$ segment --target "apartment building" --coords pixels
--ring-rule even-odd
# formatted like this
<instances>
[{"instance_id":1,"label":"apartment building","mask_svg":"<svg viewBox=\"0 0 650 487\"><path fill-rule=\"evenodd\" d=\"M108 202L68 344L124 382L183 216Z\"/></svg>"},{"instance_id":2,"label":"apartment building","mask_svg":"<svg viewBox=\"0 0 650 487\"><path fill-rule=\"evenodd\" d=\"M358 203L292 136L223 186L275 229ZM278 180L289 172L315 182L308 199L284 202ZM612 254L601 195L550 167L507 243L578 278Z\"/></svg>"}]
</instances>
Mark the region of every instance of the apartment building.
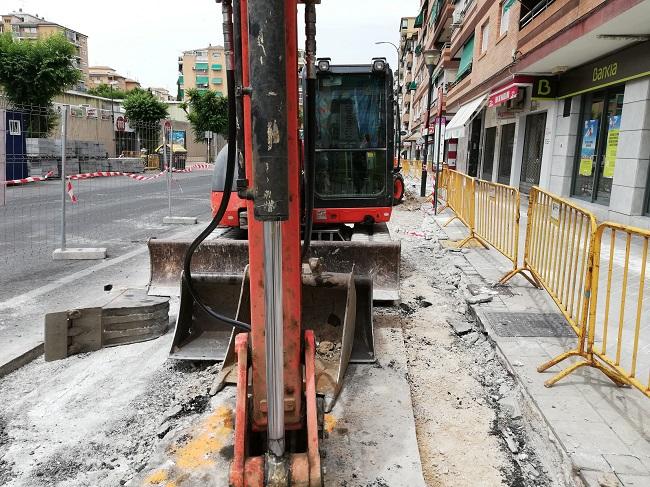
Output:
<instances>
[{"instance_id":1,"label":"apartment building","mask_svg":"<svg viewBox=\"0 0 650 487\"><path fill-rule=\"evenodd\" d=\"M425 49L436 49L441 55L433 77L445 73L441 83L434 79L432 85L441 88L445 126L446 158L456 157L458 169L473 176L516 186L525 194L534 184L561 195L594 212L597 217L645 227L650 227L650 44L650 0L425 0L421 5L422 26L418 37ZM433 24L433 35L422 32Z\"/></svg>"},{"instance_id":2,"label":"apartment building","mask_svg":"<svg viewBox=\"0 0 650 487\"><path fill-rule=\"evenodd\" d=\"M128 78L116 72L116 70L107 66L91 66L89 69L89 77L88 88L96 87L102 84L115 86L113 88L125 91L130 91L141 86L138 81Z\"/></svg>"},{"instance_id":3,"label":"apartment building","mask_svg":"<svg viewBox=\"0 0 650 487\"><path fill-rule=\"evenodd\" d=\"M225 69L225 52L223 46L210 46L206 48L186 51L178 59L178 65L179 75L177 83L178 87L178 100L183 100L186 91L190 89L197 89L200 91L206 91L210 90L215 91L223 96L227 96L227 83Z\"/></svg>"},{"instance_id":4,"label":"apartment building","mask_svg":"<svg viewBox=\"0 0 650 487\"><path fill-rule=\"evenodd\" d=\"M80 84L76 89L83 91L85 88L89 78L88 49L88 37L74 30L53 22L47 20L37 15L33 15L26 13L21 8L16 12L2 15L2 22L0 25L0 33L12 33L15 39L26 41L45 38L55 34L61 33L75 46L77 51L75 59L75 65L83 74L83 79Z\"/></svg>"},{"instance_id":5,"label":"apartment building","mask_svg":"<svg viewBox=\"0 0 650 487\"><path fill-rule=\"evenodd\" d=\"M402 144L400 148L404 158L410 158L413 147L418 137L414 137L412 128L413 94L414 70L413 72L414 52L418 30L415 26L415 17L401 17L400 22L399 31L400 35L399 44L399 56L397 69L398 73L396 87L397 85L397 94L396 98L400 112L400 130L407 133L401 137Z\"/></svg>"}]
</instances>

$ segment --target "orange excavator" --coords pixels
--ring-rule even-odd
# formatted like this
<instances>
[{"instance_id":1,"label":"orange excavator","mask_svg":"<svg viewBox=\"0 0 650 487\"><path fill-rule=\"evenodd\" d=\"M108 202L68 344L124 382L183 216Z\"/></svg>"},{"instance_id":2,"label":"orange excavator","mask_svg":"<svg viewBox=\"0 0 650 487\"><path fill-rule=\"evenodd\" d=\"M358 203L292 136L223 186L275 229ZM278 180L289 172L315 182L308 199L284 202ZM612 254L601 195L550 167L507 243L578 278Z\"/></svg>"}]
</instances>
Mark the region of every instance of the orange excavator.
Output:
<instances>
[{"instance_id":1,"label":"orange excavator","mask_svg":"<svg viewBox=\"0 0 650 487\"><path fill-rule=\"evenodd\" d=\"M316 5L320 0L305 0L305 60L304 143L299 138L298 0L217 0L222 5L228 87L229 129L221 195L211 223L193 242L151 242L152 288L179 283L178 261L183 262L180 274L181 303L171 353L172 358L222 360L222 380L236 383L234 453L230 469L231 487L320 487L324 484L319 451L319 416L331 408L341 389L349 361L374 361L372 318L374 271L361 265L374 245L388 253L384 257L399 266L399 244L392 243L376 226L390 216L392 181L387 125L393 125L389 119L363 123L358 120L362 103L372 112L373 96L389 104L390 90L375 72L389 69L382 59L369 69L327 67L316 59ZM311 239L314 235L335 233L313 221L337 224L348 222L346 199L353 200L355 214L363 213L364 238L336 241L335 237ZM227 222L228 208L245 208L247 229L239 227L213 240L210 234ZM352 97L356 75L376 80L377 95L368 95L366 86L359 87L361 95ZM383 206L363 205L358 200L382 197L389 191Z\"/></svg>"}]
</instances>

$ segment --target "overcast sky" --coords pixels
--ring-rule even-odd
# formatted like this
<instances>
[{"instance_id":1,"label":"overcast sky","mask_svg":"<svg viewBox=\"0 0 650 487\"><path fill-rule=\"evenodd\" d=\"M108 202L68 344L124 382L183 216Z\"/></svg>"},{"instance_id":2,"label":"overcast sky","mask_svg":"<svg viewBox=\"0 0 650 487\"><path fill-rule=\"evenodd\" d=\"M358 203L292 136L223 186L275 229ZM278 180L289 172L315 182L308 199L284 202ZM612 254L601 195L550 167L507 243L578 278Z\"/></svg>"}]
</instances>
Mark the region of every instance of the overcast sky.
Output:
<instances>
[{"instance_id":1,"label":"overcast sky","mask_svg":"<svg viewBox=\"0 0 650 487\"><path fill-rule=\"evenodd\" d=\"M182 51L223 43L221 24L220 6L213 0L114 0L103 2L83 0L2 0L1 12L22 8L26 12L66 26L89 36L89 60L91 65L109 65L124 75L137 79L144 86L165 87L175 94L177 74L177 59ZM403 16L416 16L420 0L323 0L318 7L318 55L332 58L334 63L364 63L376 56L386 56L394 68L397 56L393 47L386 45L376 46L374 42L386 40L398 44L399 19ZM298 40L301 47L305 42Z\"/></svg>"}]
</instances>

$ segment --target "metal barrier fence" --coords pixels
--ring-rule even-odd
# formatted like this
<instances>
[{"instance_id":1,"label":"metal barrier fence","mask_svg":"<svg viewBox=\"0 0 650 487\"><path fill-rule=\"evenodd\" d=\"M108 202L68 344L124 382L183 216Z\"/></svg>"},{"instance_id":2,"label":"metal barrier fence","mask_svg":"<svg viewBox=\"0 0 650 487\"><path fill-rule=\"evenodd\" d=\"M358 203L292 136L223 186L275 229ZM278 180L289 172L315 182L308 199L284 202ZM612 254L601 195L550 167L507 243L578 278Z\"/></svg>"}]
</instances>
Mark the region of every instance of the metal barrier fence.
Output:
<instances>
[{"instance_id":1,"label":"metal barrier fence","mask_svg":"<svg viewBox=\"0 0 650 487\"><path fill-rule=\"evenodd\" d=\"M630 227L610 222L600 224L595 234L592 257L593 267L590 285L589 317L583 317L587 330L586 345L579 343L577 348L562 355L553 364L571 356L578 356L582 359L574 363L546 382L549 387L579 368L586 366L597 368L618 385L631 385L650 398L650 310L650 300L648 296L646 273L649 258L648 251L650 231Z\"/></svg>"},{"instance_id":2,"label":"metal barrier fence","mask_svg":"<svg viewBox=\"0 0 650 487\"><path fill-rule=\"evenodd\" d=\"M580 358L545 383L549 387L584 365L597 368L618 385L630 385L650 397L650 294L647 274L649 261L650 231L609 222L598 225L593 214L564 199L535 187L530 192L523 265L517 268L519 224L519 192L514 188L471 178L455 171L447 171L448 206L457 214L451 219L459 218L470 230L470 235L462 241L461 246L472 238L490 244L515 264L515 268L500 281L502 285L519 273L537 287L543 288L551 297L577 336L576 347L539 366L537 371L542 372L570 357ZM476 210L472 210L471 202L475 202Z\"/></svg>"},{"instance_id":3,"label":"metal barrier fence","mask_svg":"<svg viewBox=\"0 0 650 487\"><path fill-rule=\"evenodd\" d=\"M23 276L28 273L65 271L64 263L52 263L52 253L64 243L69 247L108 247L112 255L154 236L164 235L173 230L162 221L169 213L170 193L176 214L190 216L209 215L210 172L206 170L191 174L161 173L165 159L174 161L173 166L180 170L187 165L183 153L178 147L163 149L161 124L132 124L123 131L116 130L111 138L112 122L100 113L90 117L67 106L48 108L10 105L0 96L0 282L5 283L20 283ZM138 177L126 177L114 173L128 173ZM65 138L62 137L64 119L66 124ZM11 286L0 286L9 294ZM152 169L151 174L143 174L147 167ZM77 176L89 173L93 176Z\"/></svg>"},{"instance_id":4,"label":"metal barrier fence","mask_svg":"<svg viewBox=\"0 0 650 487\"><path fill-rule=\"evenodd\" d=\"M487 244L478 237L475 232L475 215L476 207L475 184L475 179L457 171L453 170L448 170L447 205L456 214L442 226L446 226L456 219L460 220L470 231L470 234L458 244L459 249L470 241L474 239L487 248Z\"/></svg>"},{"instance_id":5,"label":"metal barrier fence","mask_svg":"<svg viewBox=\"0 0 650 487\"><path fill-rule=\"evenodd\" d=\"M547 291L580 339L584 339L591 275L590 257L593 248L592 244L597 226L595 217L590 213L559 197L533 186L530 193L523 266L516 269L502 279L503 284L517 274L521 274L536 285L542 287ZM528 271L532 281L524 272Z\"/></svg>"},{"instance_id":6,"label":"metal barrier fence","mask_svg":"<svg viewBox=\"0 0 650 487\"><path fill-rule=\"evenodd\" d=\"M513 270L517 270L518 260L520 209L520 192L513 187L481 180L475 180L476 203L475 218L474 237L492 246L507 258L513 262Z\"/></svg>"}]
</instances>

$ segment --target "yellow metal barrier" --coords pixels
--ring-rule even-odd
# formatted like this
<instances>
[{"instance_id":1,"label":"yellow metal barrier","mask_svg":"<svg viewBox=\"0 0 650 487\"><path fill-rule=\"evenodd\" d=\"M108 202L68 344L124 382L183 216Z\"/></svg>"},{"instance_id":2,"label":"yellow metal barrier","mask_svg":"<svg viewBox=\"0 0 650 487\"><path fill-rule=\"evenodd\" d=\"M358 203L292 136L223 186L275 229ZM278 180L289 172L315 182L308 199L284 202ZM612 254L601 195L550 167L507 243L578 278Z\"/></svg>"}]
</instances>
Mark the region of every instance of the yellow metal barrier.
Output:
<instances>
[{"instance_id":1,"label":"yellow metal barrier","mask_svg":"<svg viewBox=\"0 0 650 487\"><path fill-rule=\"evenodd\" d=\"M592 267L590 261L593 240L597 227L595 217L590 213L574 205L570 202L533 186L530 193L523 265L508 274L499 282L503 284L517 274L521 274L538 287L542 287L547 291L578 336L580 341L579 348L583 349L587 318ZM540 367L541 371L563 359L559 358Z\"/></svg>"},{"instance_id":2,"label":"yellow metal barrier","mask_svg":"<svg viewBox=\"0 0 650 487\"><path fill-rule=\"evenodd\" d=\"M470 229L477 239L492 246L507 258L513 262L513 269L517 270L518 259L520 209L520 192L513 187L481 180L475 180L476 201L475 220L474 228Z\"/></svg>"},{"instance_id":3,"label":"yellow metal barrier","mask_svg":"<svg viewBox=\"0 0 650 487\"><path fill-rule=\"evenodd\" d=\"M449 191L448 187L449 183L449 169L447 165L443 164L439 173L437 185L439 186L438 191L438 202L443 201L441 197L441 191L444 190L445 194L444 202L441 208L438 209L438 213L443 213L448 207L449 209L448 203ZM435 178L435 172L434 175Z\"/></svg>"},{"instance_id":4,"label":"yellow metal barrier","mask_svg":"<svg viewBox=\"0 0 650 487\"><path fill-rule=\"evenodd\" d=\"M442 226L446 226L454 220L459 219L470 231L470 235L461 241L457 246L461 248L474 238L487 248L487 244L477 237L474 231L475 227L475 207L476 203L475 192L475 179L457 171L448 170L448 191L447 206L456 214Z\"/></svg>"},{"instance_id":5,"label":"yellow metal barrier","mask_svg":"<svg viewBox=\"0 0 650 487\"><path fill-rule=\"evenodd\" d=\"M562 358L578 355L582 358L548 381L547 385L551 385L583 366L591 366L600 370L618 385L626 384L635 387L650 398L650 339L650 303L645 289L650 286L646 277L650 231L608 222L600 225L595 233L594 246L587 342L586 349L580 347L565 354Z\"/></svg>"}]
</instances>

